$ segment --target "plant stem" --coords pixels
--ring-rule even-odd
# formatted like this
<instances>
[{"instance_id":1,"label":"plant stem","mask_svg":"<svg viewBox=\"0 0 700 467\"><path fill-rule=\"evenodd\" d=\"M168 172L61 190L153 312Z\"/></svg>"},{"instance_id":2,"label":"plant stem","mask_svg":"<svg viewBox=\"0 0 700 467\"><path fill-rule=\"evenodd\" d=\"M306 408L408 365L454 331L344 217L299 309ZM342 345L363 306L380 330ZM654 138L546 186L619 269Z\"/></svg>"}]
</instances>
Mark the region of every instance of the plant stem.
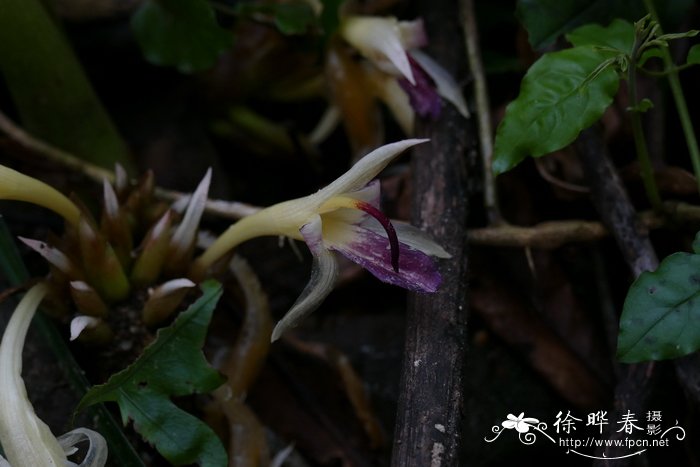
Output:
<instances>
[{"instance_id":1,"label":"plant stem","mask_svg":"<svg viewBox=\"0 0 700 467\"><path fill-rule=\"evenodd\" d=\"M700 151L689 114L687 105L678 76L678 71L674 64L669 51L667 47L659 47L665 67L668 71L668 79L671 90L685 137L698 186L698 191L700 194ZM645 6L653 21L660 25L658 31L659 35L663 34L657 13L653 4L652 0L644 0Z\"/></svg>"},{"instance_id":2,"label":"plant stem","mask_svg":"<svg viewBox=\"0 0 700 467\"><path fill-rule=\"evenodd\" d=\"M490 224L499 224L503 221L498 204L498 196L494 175L492 169L493 141L493 134L487 83L480 54L478 38L478 32L473 0L461 0L460 6L461 19L470 70L474 79L474 89L477 111L476 113L483 168L484 186L484 205Z\"/></svg>"},{"instance_id":3,"label":"plant stem","mask_svg":"<svg viewBox=\"0 0 700 467\"><path fill-rule=\"evenodd\" d=\"M632 53L633 59L628 68L628 87L629 103L632 108L630 115L637 154L640 165L642 178L646 193L653 209L657 211L661 210L661 199L656 184L649 154L642 126L641 117L640 112L634 108L638 104L637 99L636 64L635 59L637 52L638 44L636 44Z\"/></svg>"}]
</instances>

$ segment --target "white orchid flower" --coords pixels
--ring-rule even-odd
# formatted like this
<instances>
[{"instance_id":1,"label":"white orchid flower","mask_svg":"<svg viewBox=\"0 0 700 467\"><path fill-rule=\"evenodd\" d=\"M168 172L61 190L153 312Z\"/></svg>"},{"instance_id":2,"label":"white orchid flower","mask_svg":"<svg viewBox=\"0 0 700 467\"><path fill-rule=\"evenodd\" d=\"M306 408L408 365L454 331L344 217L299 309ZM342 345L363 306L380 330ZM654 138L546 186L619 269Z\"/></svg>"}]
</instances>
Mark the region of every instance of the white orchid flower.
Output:
<instances>
[{"instance_id":1,"label":"white orchid flower","mask_svg":"<svg viewBox=\"0 0 700 467\"><path fill-rule=\"evenodd\" d=\"M297 324L299 320L318 307L333 288L338 272L338 267L332 249L365 268L382 281L420 292L435 292L442 281L436 265L430 256L449 257L448 253L419 230L405 223L393 223L379 211L379 182L370 182L391 161L406 149L426 141L422 139L409 139L380 147L358 161L352 168L329 185L312 195L274 205L242 219L230 227L195 261L191 274L194 278L203 276L209 267L234 247L252 238L262 236L283 236L305 241L314 258L311 279L299 298L273 331L272 340L276 340L284 331Z\"/></svg>"},{"instance_id":2,"label":"white orchid flower","mask_svg":"<svg viewBox=\"0 0 700 467\"><path fill-rule=\"evenodd\" d=\"M467 106L459 85L443 67L418 49L429 43L422 19L411 21L398 21L395 17L350 16L343 19L339 30L341 37L379 69L395 78L409 97L412 106L418 115L435 117L439 115L442 106L439 96L452 103L465 118L469 117Z\"/></svg>"},{"instance_id":3,"label":"white orchid flower","mask_svg":"<svg viewBox=\"0 0 700 467\"><path fill-rule=\"evenodd\" d=\"M61 467L78 465L68 460L67 456L75 452L74 446L85 439L91 444L80 467L102 467L107 462L107 443L101 435L91 430L79 428L57 438L51 432L48 426L36 415L28 397L21 374L22 364L22 351L29 326L38 307L48 290L45 284L37 284L28 291L15 310L5 330L0 347L0 442L7 458L0 457L0 466L7 467L42 466L54 466Z\"/></svg>"}]
</instances>

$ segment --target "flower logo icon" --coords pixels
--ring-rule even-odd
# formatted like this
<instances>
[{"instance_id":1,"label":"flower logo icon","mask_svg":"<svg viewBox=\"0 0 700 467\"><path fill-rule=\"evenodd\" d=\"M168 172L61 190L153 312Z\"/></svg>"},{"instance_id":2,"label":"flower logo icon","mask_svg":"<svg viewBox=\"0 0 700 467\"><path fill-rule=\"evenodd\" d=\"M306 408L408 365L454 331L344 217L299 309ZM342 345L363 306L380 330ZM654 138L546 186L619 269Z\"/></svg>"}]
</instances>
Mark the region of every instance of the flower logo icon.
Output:
<instances>
[{"instance_id":1,"label":"flower logo icon","mask_svg":"<svg viewBox=\"0 0 700 467\"><path fill-rule=\"evenodd\" d=\"M507 414L507 420L503 421L502 424L503 428L508 429L515 429L520 433L527 433L531 426L536 427L540 420L533 418L524 418L524 412L521 412L517 417L512 414Z\"/></svg>"}]
</instances>

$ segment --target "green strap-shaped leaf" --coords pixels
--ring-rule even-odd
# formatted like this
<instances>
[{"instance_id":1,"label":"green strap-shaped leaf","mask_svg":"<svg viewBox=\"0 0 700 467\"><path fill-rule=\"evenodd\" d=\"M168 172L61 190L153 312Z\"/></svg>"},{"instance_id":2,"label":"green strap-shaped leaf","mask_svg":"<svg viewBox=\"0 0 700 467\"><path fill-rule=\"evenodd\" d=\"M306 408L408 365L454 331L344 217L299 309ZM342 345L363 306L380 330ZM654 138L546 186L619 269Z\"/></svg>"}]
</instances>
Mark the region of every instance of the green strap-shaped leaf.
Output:
<instances>
[{"instance_id":1,"label":"green strap-shaped leaf","mask_svg":"<svg viewBox=\"0 0 700 467\"><path fill-rule=\"evenodd\" d=\"M155 65L174 66L184 74L203 70L212 67L220 55L232 45L232 34L218 25L213 11L205 0L146 0L132 18L131 24L138 42L147 60Z\"/></svg>"},{"instance_id":2,"label":"green strap-shaped leaf","mask_svg":"<svg viewBox=\"0 0 700 467\"><path fill-rule=\"evenodd\" d=\"M604 66L605 62L612 64L611 55L588 46L569 49L544 55L529 69L523 80L519 96L507 107L505 116L497 130L494 148L493 169L495 173L502 173L511 169L528 156L538 157L560 149L571 143L582 130L590 126L601 117L607 107L611 104L619 84L618 74L611 66Z\"/></svg>"},{"instance_id":3,"label":"green strap-shaped leaf","mask_svg":"<svg viewBox=\"0 0 700 467\"><path fill-rule=\"evenodd\" d=\"M617 355L620 360L627 363L680 357L700 349L700 254L682 253L675 253L664 259L656 271L642 273L631 286L625 301L621 318Z\"/></svg>"},{"instance_id":4,"label":"green strap-shaped leaf","mask_svg":"<svg viewBox=\"0 0 700 467\"><path fill-rule=\"evenodd\" d=\"M19 115L21 124L29 133L86 161L111 169L118 162L133 175L136 171L125 143L95 92L71 46L56 19L46 7L48 4L39 0L1 0L0 5L0 80L4 89L8 92ZM9 102L3 100L3 111L7 111Z\"/></svg>"},{"instance_id":5,"label":"green strap-shaped leaf","mask_svg":"<svg viewBox=\"0 0 700 467\"><path fill-rule=\"evenodd\" d=\"M78 410L98 402L116 401L119 405L124 423L133 420L135 429L167 459L175 465L198 464L204 467L221 467L227 464L226 453L219 439L207 425L179 408L171 402L170 397L209 392L223 383L223 377L208 365L201 350L213 311L222 293L221 285L213 281L207 281L201 285L203 295L176 319L172 325L159 331L155 340L132 365L111 377L105 384L92 388L79 403Z\"/></svg>"}]
</instances>

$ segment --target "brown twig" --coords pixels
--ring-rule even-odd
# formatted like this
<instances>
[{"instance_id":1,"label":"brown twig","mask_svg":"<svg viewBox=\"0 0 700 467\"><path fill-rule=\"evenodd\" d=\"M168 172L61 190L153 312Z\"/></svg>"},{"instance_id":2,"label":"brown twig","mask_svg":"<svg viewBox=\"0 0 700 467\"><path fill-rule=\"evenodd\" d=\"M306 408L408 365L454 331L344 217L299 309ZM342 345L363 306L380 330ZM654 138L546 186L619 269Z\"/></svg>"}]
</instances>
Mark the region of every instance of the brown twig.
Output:
<instances>
[{"instance_id":1,"label":"brown twig","mask_svg":"<svg viewBox=\"0 0 700 467\"><path fill-rule=\"evenodd\" d=\"M474 92L476 107L477 126L483 167L484 193L484 205L490 224L498 224L503 222L498 203L498 196L495 179L492 169L493 141L493 132L487 82L480 53L478 31L473 0L460 0L460 13L469 67L474 80Z\"/></svg>"},{"instance_id":2,"label":"brown twig","mask_svg":"<svg viewBox=\"0 0 700 467\"><path fill-rule=\"evenodd\" d=\"M112 183L115 177L114 172L84 161L73 155L36 138L26 132L0 111L0 130L6 134L11 140L25 149L43 156L48 160L55 162L69 169L77 172L98 183L106 179ZM205 209L207 213L226 218L239 219L256 212L261 208L240 202L216 200L209 199L206 204ZM156 187L155 192L156 196L166 201L176 201L191 196L185 193Z\"/></svg>"},{"instance_id":3,"label":"brown twig","mask_svg":"<svg viewBox=\"0 0 700 467\"><path fill-rule=\"evenodd\" d=\"M472 229L468 230L468 240L470 244L511 247L526 247L552 249L557 248L567 243L596 241L609 235L608 231L602 223L593 221L566 220L545 222L531 227L507 225ZM0 129L13 141L24 148L85 176L99 183L104 179L113 180L114 176L113 172L83 161L70 153L54 147L28 134L0 112ZM642 212L639 217L641 224L648 229L656 229L669 224L688 222L700 222L700 206L668 201L664 204L663 215L652 211ZM205 209L208 214L227 219L236 220L259 211L261 207L242 202L208 199ZM191 196L186 193L155 187L155 193L160 199L174 202Z\"/></svg>"},{"instance_id":4,"label":"brown twig","mask_svg":"<svg viewBox=\"0 0 700 467\"><path fill-rule=\"evenodd\" d=\"M607 149L598 128L594 127L583 131L575 144L589 183L593 201L604 223L612 233L616 240L625 260L635 277L639 276L642 272L657 269L658 259L649 239L647 230L639 221L635 211L614 168L607 155ZM624 413L643 413L647 407L652 388L657 378L653 362L644 364L620 365L619 377L615 392L614 413L609 418L620 420ZM613 457L627 453L624 449L612 448L596 454L600 456ZM623 432L610 431L609 438L613 440L621 439L627 435ZM630 459L619 459L614 461L616 466L629 464ZM594 465L609 465L609 460L597 460Z\"/></svg>"},{"instance_id":5,"label":"brown twig","mask_svg":"<svg viewBox=\"0 0 700 467\"><path fill-rule=\"evenodd\" d=\"M610 235L610 231L603 223L595 221L570 220L550 221L527 227L510 225L504 225L496 227L469 229L468 234L470 244L509 247L524 247L548 249L556 249L568 243L597 241ZM700 223L700 206L677 202L665 202L661 213L653 211L646 211L639 214L638 219L638 228L646 230L655 229L670 225L677 225L681 223Z\"/></svg>"},{"instance_id":6,"label":"brown twig","mask_svg":"<svg viewBox=\"0 0 700 467\"><path fill-rule=\"evenodd\" d=\"M458 461L462 436L460 432L466 337L466 260L467 176L464 155L474 156L476 144L471 126L452 108L445 108L440 119L434 122L420 122L419 133L430 138L430 142L417 148L413 162L413 222L430 233L453 257L441 263L443 281L438 292L429 295L411 294L407 315L406 338L391 466L431 466L435 467L463 465ZM431 37L432 55L454 74L464 54L454 44L459 32L454 15L454 4L449 0L421 0L418 5Z\"/></svg>"}]
</instances>

